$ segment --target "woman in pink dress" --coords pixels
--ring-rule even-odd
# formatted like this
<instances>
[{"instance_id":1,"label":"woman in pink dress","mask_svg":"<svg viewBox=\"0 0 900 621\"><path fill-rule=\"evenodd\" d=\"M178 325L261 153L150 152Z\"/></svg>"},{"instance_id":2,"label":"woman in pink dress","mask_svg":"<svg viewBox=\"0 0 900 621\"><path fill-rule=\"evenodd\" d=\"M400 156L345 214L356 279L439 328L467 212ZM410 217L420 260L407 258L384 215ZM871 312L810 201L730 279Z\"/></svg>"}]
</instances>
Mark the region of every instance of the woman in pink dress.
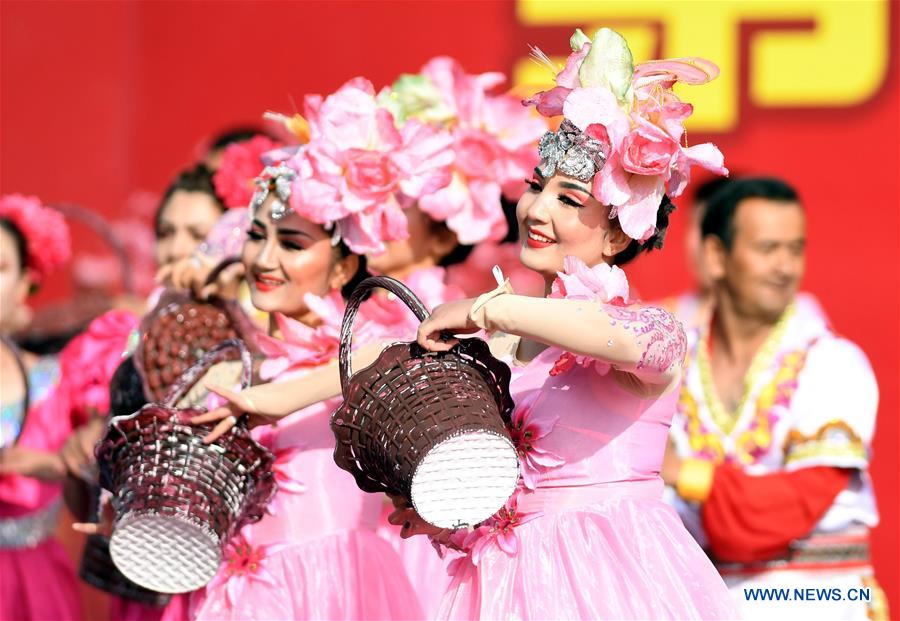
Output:
<instances>
[{"instance_id":1,"label":"woman in pink dress","mask_svg":"<svg viewBox=\"0 0 900 621\"><path fill-rule=\"evenodd\" d=\"M271 330L257 341L266 358L258 372L266 387L283 397L287 379L299 398L292 412L270 427L257 428L255 435L275 453L279 490L266 517L247 527L230 543L223 566L204 591L192 597L190 616L199 619L398 619L423 617L402 564L393 547L375 534L383 497L361 492L352 476L337 467L333 459L335 440L329 425L330 413L338 406L340 390L336 363L344 304L341 293L350 291L365 273L363 253L383 251L383 243L408 234L399 195L415 200L424 188L437 187L448 177L442 158L432 156L450 145L439 129L412 122L397 130L389 113L376 105L374 90L369 82L357 77L326 98L308 96L306 106L311 142L293 150L280 150L264 157L271 163L256 182L260 189L251 200L252 221L241 261L255 307L272 315ZM381 349L380 339L392 330L371 319L385 311L381 306L363 311L354 333L358 365L374 358ZM217 425L215 435L235 424L233 416L214 411L197 421L225 419Z\"/></svg>"},{"instance_id":2,"label":"woman in pink dress","mask_svg":"<svg viewBox=\"0 0 900 621\"><path fill-rule=\"evenodd\" d=\"M503 194L515 200L522 192L521 180L538 162L534 146L547 128L545 121L525 108L511 94L496 92L505 79L501 73L467 74L458 62L448 57L436 57L425 64L417 75L405 74L379 95L401 126L412 119L447 130L452 139L451 148L444 151L451 177L446 185L405 206L408 234L407 239L385 242L385 252L368 254L369 270L403 281L429 309L465 296L461 287L447 283L448 268L462 264L476 245L486 243L493 246L508 235L508 225L501 201ZM400 554L427 618L433 618L449 580L444 563L426 538L401 539L398 530L386 520L394 506L387 502L378 531ZM394 296L376 294L369 305L369 313L398 339L414 340L419 322L405 304Z\"/></svg>"},{"instance_id":3,"label":"woman in pink dress","mask_svg":"<svg viewBox=\"0 0 900 621\"><path fill-rule=\"evenodd\" d=\"M1 364L2 408L0 412L0 577L0 620L65 620L78 618L80 614L75 573L65 552L53 534L58 522L61 505L61 485L66 473L65 463L57 453L73 426L69 395L60 384L59 361L54 357L37 357L29 354L17 355L3 343ZM4 337L21 326L26 299L48 274L67 260L70 253L68 228L60 214L42 206L36 197L9 195L0 198L0 330Z\"/></svg>"},{"instance_id":4,"label":"woman in pink dress","mask_svg":"<svg viewBox=\"0 0 900 621\"><path fill-rule=\"evenodd\" d=\"M676 319L663 310L632 303L622 265L643 251L661 246L672 205L665 193L680 194L692 163L725 174L720 153L712 144L681 147L682 123L692 110L670 91L676 81L700 84L715 76L717 68L701 58L651 62L634 67L625 41L611 30L602 29L590 40L578 30L571 40L573 52L552 91L539 94L532 101L542 113L566 116L558 131L546 133L540 144L541 161L516 209L522 236L521 261L545 279L545 298L514 295L507 283L477 298L441 305L419 330L419 343L431 350L445 350L453 343L439 341L440 332L498 331L517 337L503 354L516 369L510 388L516 405L510 430L520 455L521 485L503 510L471 532L435 532L409 509L402 516L404 534L429 533L463 554L450 565L453 581L443 600L439 617L457 619L735 618L735 611L720 576L661 497L663 486L659 473L685 356L685 334Z\"/></svg>"}]
</instances>

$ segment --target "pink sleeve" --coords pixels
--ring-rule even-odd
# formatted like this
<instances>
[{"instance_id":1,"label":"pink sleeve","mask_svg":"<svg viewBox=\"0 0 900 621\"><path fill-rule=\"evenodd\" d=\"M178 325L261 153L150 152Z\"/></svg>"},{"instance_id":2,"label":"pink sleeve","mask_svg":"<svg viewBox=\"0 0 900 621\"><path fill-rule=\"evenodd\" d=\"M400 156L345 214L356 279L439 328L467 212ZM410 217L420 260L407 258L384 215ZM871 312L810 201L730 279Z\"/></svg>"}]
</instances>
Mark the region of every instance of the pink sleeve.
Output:
<instances>
[{"instance_id":1,"label":"pink sleeve","mask_svg":"<svg viewBox=\"0 0 900 621\"><path fill-rule=\"evenodd\" d=\"M72 430L72 421L68 415L71 408L68 392L61 384L58 384L42 398L31 406L25 420L25 425L16 445L29 449L47 452L57 452ZM16 516L33 511L45 505L58 495L60 486L56 483L49 483L28 477L16 475L0 475L0 516Z\"/></svg>"},{"instance_id":2,"label":"pink sleeve","mask_svg":"<svg viewBox=\"0 0 900 621\"><path fill-rule=\"evenodd\" d=\"M60 355L61 377L61 390L68 391L71 401L71 415L77 426L87 420L92 413L107 414L109 406L109 383L125 352L130 334L138 325L138 317L126 310L112 310L95 319L86 331L69 343Z\"/></svg>"}]
</instances>

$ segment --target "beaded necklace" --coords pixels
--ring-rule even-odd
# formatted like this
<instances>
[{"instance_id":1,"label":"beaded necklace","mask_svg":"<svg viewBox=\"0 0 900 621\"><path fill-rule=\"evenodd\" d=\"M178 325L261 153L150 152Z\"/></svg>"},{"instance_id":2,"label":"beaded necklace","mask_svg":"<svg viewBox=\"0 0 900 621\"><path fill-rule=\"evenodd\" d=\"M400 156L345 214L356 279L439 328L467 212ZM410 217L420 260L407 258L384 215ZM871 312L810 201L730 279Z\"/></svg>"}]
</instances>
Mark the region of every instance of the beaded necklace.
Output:
<instances>
[{"instance_id":1,"label":"beaded necklace","mask_svg":"<svg viewBox=\"0 0 900 621\"><path fill-rule=\"evenodd\" d=\"M770 367L789 321L796 311L793 302L783 313L754 357L744 378L743 391L738 405L733 412L729 412L722 402L717 392L712 375L709 346L710 329L703 331L696 351L698 368L704 398L714 422L726 436L731 433L750 396L759 374Z\"/></svg>"}]
</instances>

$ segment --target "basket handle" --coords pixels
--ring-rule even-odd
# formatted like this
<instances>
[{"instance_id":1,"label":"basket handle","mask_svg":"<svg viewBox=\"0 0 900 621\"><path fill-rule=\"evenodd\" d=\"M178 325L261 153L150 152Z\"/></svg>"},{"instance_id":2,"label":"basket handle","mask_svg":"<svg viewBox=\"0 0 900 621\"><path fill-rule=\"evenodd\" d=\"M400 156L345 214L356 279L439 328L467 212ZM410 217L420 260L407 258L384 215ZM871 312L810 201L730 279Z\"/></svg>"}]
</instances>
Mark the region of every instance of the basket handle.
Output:
<instances>
[{"instance_id":1,"label":"basket handle","mask_svg":"<svg viewBox=\"0 0 900 621\"><path fill-rule=\"evenodd\" d=\"M241 387L245 389L250 386L252 370L252 357L246 345L242 340L233 338L222 341L205 353L202 358L181 375L170 389L163 401L163 405L174 407L204 375L212 366L223 361L225 352L232 348L239 351L242 364Z\"/></svg>"},{"instance_id":2,"label":"basket handle","mask_svg":"<svg viewBox=\"0 0 900 621\"><path fill-rule=\"evenodd\" d=\"M242 262L240 257L226 257L216 264L210 273L204 281L203 286L205 287L215 283L218 278L224 270L234 264Z\"/></svg>"},{"instance_id":3,"label":"basket handle","mask_svg":"<svg viewBox=\"0 0 900 621\"><path fill-rule=\"evenodd\" d=\"M347 304L343 317L340 337L339 358L339 366L342 392L346 396L352 373L350 357L352 340L352 327L356 316L363 301L369 292L376 288L382 288L394 294L409 307L420 321L424 321L430 314L428 310L409 288L401 282L393 278L382 276L374 276L365 279L354 289Z\"/></svg>"}]
</instances>

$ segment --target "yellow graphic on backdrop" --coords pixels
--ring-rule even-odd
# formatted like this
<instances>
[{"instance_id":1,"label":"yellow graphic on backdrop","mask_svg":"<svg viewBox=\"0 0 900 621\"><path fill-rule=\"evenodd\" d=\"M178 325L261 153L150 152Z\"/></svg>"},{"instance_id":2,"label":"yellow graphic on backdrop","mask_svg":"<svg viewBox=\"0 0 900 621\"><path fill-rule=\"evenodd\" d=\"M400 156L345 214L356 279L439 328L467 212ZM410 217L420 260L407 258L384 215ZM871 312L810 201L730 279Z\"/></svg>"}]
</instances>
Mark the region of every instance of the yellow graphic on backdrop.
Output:
<instances>
[{"instance_id":1,"label":"yellow graphic on backdrop","mask_svg":"<svg viewBox=\"0 0 900 621\"><path fill-rule=\"evenodd\" d=\"M517 17L525 26L567 26L583 28L589 36L600 26L610 26L626 36L637 62L649 59L659 45L662 57L701 56L717 62L722 74L712 83L699 87L677 86L697 107L688 127L695 130L721 132L733 130L738 122L740 30L741 23L813 22L813 28L803 27L755 31L749 43L749 99L759 107L844 107L863 103L878 91L886 75L888 61L889 0L773 0L727 1L604 0L584 1L517 0ZM552 79L548 71L523 58L515 65L514 80L517 85L547 85ZM661 45L654 24L662 25ZM553 60L564 63L564 56Z\"/></svg>"}]
</instances>

